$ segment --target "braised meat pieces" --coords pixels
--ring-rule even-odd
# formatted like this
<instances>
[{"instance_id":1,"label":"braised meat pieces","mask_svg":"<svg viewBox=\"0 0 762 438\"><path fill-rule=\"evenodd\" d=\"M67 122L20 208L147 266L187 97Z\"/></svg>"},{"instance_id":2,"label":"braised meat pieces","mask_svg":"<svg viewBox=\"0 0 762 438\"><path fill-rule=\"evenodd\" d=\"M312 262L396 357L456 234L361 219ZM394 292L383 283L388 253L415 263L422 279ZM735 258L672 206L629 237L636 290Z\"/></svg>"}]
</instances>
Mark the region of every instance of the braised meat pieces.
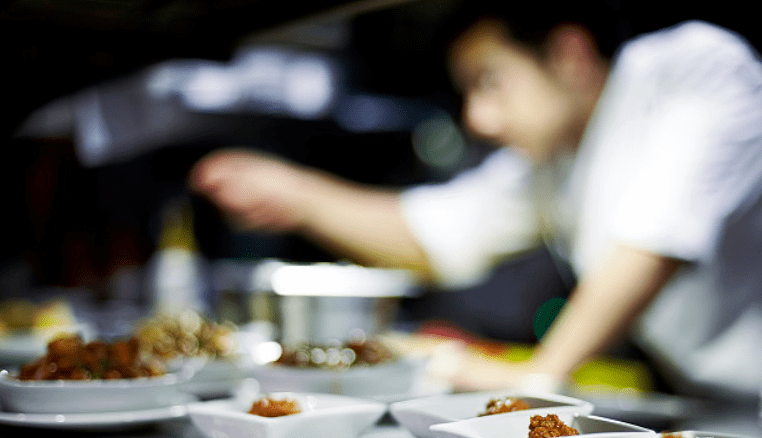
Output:
<instances>
[{"instance_id":1,"label":"braised meat pieces","mask_svg":"<svg viewBox=\"0 0 762 438\"><path fill-rule=\"evenodd\" d=\"M166 374L163 365L159 362L145 357L141 353L139 341L134 338L127 340L110 343L95 341L86 343L78 336L67 336L52 340L48 344L46 354L33 363L22 366L19 376L19 380L72 380L117 379L156 376Z\"/></svg>"}]
</instances>

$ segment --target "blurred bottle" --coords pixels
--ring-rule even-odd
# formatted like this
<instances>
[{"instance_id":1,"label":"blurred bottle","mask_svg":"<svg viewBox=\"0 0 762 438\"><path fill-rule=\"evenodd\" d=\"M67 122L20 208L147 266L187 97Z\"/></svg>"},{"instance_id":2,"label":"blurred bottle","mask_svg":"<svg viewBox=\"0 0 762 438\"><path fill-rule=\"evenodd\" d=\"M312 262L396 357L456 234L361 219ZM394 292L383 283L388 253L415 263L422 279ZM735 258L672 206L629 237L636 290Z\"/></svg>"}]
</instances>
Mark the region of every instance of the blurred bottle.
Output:
<instances>
[{"instance_id":1,"label":"blurred bottle","mask_svg":"<svg viewBox=\"0 0 762 438\"><path fill-rule=\"evenodd\" d=\"M153 313L176 314L186 310L192 310L203 314L207 313L205 262L197 247L193 224L193 211L189 199L182 197L170 201L161 212L161 229L156 249L148 264L148 288L151 293Z\"/></svg>"}]
</instances>

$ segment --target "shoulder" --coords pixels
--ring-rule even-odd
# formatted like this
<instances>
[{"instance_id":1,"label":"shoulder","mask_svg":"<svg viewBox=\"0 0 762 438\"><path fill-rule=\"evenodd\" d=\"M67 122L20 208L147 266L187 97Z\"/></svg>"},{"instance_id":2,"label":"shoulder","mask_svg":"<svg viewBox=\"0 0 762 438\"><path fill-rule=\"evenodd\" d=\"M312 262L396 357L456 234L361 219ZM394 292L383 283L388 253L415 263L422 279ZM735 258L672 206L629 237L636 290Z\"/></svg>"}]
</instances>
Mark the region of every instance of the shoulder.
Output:
<instances>
[{"instance_id":1,"label":"shoulder","mask_svg":"<svg viewBox=\"0 0 762 438\"><path fill-rule=\"evenodd\" d=\"M616 56L615 66L621 69L642 74L671 73L679 75L706 71L728 66L734 66L740 64L759 64L759 57L753 47L740 35L730 30L704 21L691 20L654 32L642 35L624 44Z\"/></svg>"}]
</instances>

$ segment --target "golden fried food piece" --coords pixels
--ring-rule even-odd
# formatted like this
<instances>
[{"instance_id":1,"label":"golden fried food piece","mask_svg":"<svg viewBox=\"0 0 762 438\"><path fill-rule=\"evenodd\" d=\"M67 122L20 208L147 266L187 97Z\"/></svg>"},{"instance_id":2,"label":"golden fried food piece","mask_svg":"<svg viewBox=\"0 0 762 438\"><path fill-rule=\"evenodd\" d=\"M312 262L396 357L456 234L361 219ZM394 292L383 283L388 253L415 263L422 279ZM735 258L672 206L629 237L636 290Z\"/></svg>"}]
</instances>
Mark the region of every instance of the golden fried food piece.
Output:
<instances>
[{"instance_id":1,"label":"golden fried food piece","mask_svg":"<svg viewBox=\"0 0 762 438\"><path fill-rule=\"evenodd\" d=\"M169 360L180 357L202 357L210 359L232 357L236 350L236 342L235 337L237 329L232 323L219 323L212 321L193 311L187 311L177 315L160 314L144 321L136 328L135 335L154 354L165 360Z\"/></svg>"},{"instance_id":2,"label":"golden fried food piece","mask_svg":"<svg viewBox=\"0 0 762 438\"><path fill-rule=\"evenodd\" d=\"M301 411L300 407L297 401L288 399L276 400L268 397L264 397L255 401L248 412L255 415L266 417L276 417L300 413Z\"/></svg>"},{"instance_id":3,"label":"golden fried food piece","mask_svg":"<svg viewBox=\"0 0 762 438\"><path fill-rule=\"evenodd\" d=\"M580 434L577 430L563 423L556 414L550 414L546 416L537 415L530 417L529 431L528 438L550 438L564 436L571 436Z\"/></svg>"},{"instance_id":4,"label":"golden fried food piece","mask_svg":"<svg viewBox=\"0 0 762 438\"><path fill-rule=\"evenodd\" d=\"M516 411L529 409L530 407L527 403L522 400L517 398L506 397L501 399L491 399L487 404L485 412L479 414L479 416L493 415L496 414Z\"/></svg>"}]
</instances>

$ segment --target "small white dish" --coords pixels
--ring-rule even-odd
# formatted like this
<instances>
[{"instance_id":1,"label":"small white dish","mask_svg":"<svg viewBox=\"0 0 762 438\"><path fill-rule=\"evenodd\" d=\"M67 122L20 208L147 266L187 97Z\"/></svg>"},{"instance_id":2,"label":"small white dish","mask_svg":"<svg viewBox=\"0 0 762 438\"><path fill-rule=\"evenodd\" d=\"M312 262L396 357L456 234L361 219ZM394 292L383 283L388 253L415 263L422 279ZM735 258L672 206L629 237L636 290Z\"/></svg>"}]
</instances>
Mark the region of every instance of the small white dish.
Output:
<instances>
[{"instance_id":1,"label":"small white dish","mask_svg":"<svg viewBox=\"0 0 762 438\"><path fill-rule=\"evenodd\" d=\"M185 395L181 390L180 384L188 379L180 374L170 373L161 376L126 379L79 381L74 380L36 381L21 381L4 369L0 373L0 409L7 412L58 414L118 412L152 409L176 405L178 400Z\"/></svg>"},{"instance_id":2,"label":"small white dish","mask_svg":"<svg viewBox=\"0 0 762 438\"><path fill-rule=\"evenodd\" d=\"M694 430L683 430L685 431L671 432L666 432L662 433L660 438L752 438L752 435L739 435L706 431Z\"/></svg>"},{"instance_id":3,"label":"small white dish","mask_svg":"<svg viewBox=\"0 0 762 438\"><path fill-rule=\"evenodd\" d=\"M85 413L65 414L0 412L0 424L9 426L90 431L107 431L126 430L150 424L186 417L187 413L186 404L198 400L189 395L185 395L173 405L151 409L115 412Z\"/></svg>"},{"instance_id":4,"label":"small white dish","mask_svg":"<svg viewBox=\"0 0 762 438\"><path fill-rule=\"evenodd\" d=\"M339 438L355 438L378 421L386 413L387 405L380 402L328 394L281 392L266 395L270 398L278 400L287 398L298 402L302 412L295 414L277 417L264 417L248 413L254 401L258 398L239 398L195 403L188 405L188 411L191 421L209 437L299 438L307 436Z\"/></svg>"},{"instance_id":5,"label":"small white dish","mask_svg":"<svg viewBox=\"0 0 762 438\"><path fill-rule=\"evenodd\" d=\"M420 379L425 371L426 360L418 358L402 358L393 362L375 365L351 367L343 370L335 370L312 368L301 368L273 363L253 367L252 374L260 383L262 392L288 391L299 392L310 392L370 398L386 396L392 397L409 393L414 387L415 382Z\"/></svg>"},{"instance_id":6,"label":"small white dish","mask_svg":"<svg viewBox=\"0 0 762 438\"><path fill-rule=\"evenodd\" d=\"M520 412L529 413L530 415L545 414L547 410L556 413L564 412L582 414L589 414L593 412L594 406L590 403L576 398L554 394L531 393L523 391L502 390L497 391L450 394L396 402L390 405L390 412L396 421L419 438L431 438L435 435L430 430L430 426L441 423L445 423L475 418L481 413L486 411L487 403L492 399L502 399L507 397L523 399L532 409L499 415L513 415Z\"/></svg>"},{"instance_id":7,"label":"small white dish","mask_svg":"<svg viewBox=\"0 0 762 438\"><path fill-rule=\"evenodd\" d=\"M181 384L181 390L202 398L211 398L230 397L235 391L236 387L240 385L245 379L253 377L252 366L236 358L225 358L223 359L216 359L204 362L192 368L193 372L190 378L185 382Z\"/></svg>"},{"instance_id":8,"label":"small white dish","mask_svg":"<svg viewBox=\"0 0 762 438\"><path fill-rule=\"evenodd\" d=\"M529 431L530 417L534 415L546 415L550 413L555 413L563 423L578 430L579 436L594 434L596 438L631 438L654 437L658 435L655 431L639 426L611 419L596 416L576 414L568 411L562 413L548 407L543 413L524 411L518 411L508 414L491 415L453 422L431 425L430 430L435 438L527 438Z\"/></svg>"}]
</instances>

